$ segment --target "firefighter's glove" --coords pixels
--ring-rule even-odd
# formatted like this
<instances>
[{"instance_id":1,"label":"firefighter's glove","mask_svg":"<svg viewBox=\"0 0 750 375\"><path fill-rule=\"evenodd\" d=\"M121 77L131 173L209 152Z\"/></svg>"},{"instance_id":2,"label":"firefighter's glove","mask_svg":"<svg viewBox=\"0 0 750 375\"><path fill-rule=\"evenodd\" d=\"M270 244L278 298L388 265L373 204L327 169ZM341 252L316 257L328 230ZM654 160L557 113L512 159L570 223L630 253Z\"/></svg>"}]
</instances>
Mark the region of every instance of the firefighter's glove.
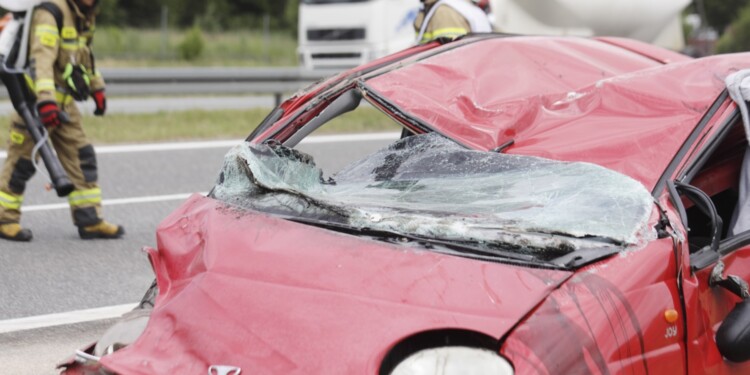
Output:
<instances>
[{"instance_id":1,"label":"firefighter's glove","mask_svg":"<svg viewBox=\"0 0 750 375\"><path fill-rule=\"evenodd\" d=\"M43 124L46 128L56 128L62 124L61 117L61 112L56 102L52 101L43 101L37 104L37 109L41 120Z\"/></svg>"},{"instance_id":2,"label":"firefighter's glove","mask_svg":"<svg viewBox=\"0 0 750 375\"><path fill-rule=\"evenodd\" d=\"M105 114L107 107L106 97L104 89L100 89L91 93L96 106L94 113L94 115L98 116L102 116Z\"/></svg>"}]
</instances>

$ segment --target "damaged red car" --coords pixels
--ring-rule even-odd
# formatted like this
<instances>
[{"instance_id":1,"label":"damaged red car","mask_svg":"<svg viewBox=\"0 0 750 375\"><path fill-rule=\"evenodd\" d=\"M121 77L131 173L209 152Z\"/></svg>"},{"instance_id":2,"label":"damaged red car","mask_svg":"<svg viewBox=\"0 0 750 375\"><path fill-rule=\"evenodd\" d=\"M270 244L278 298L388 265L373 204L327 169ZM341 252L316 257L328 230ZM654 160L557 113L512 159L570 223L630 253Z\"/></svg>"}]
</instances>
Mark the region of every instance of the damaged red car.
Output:
<instances>
[{"instance_id":1,"label":"damaged red car","mask_svg":"<svg viewBox=\"0 0 750 375\"><path fill-rule=\"evenodd\" d=\"M300 92L272 111L244 142L228 152L215 186L208 196L195 195L159 224L156 249L147 249L157 279L139 307L114 325L99 342L61 365L65 374L457 374L746 374L750 372L750 231L742 226L746 219L748 133L742 115L750 84L727 85L750 64L750 53L694 59L634 41L609 38L530 37L488 34L412 48L336 76ZM297 147L303 139L346 113L374 109L402 132L392 143L335 171L322 171L313 156Z\"/></svg>"}]
</instances>

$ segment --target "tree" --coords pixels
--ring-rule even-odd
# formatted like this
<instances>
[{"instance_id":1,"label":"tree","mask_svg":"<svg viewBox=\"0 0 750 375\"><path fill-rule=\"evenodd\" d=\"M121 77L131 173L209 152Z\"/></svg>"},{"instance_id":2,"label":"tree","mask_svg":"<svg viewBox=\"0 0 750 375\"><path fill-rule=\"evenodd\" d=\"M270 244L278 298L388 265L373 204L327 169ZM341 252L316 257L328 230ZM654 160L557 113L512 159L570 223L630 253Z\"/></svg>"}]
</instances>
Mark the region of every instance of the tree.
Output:
<instances>
[{"instance_id":1,"label":"tree","mask_svg":"<svg viewBox=\"0 0 750 375\"><path fill-rule=\"evenodd\" d=\"M99 14L97 17L97 22L106 25L123 26L127 23L127 14L123 8L119 4L119 0L101 0L100 3Z\"/></svg>"},{"instance_id":2,"label":"tree","mask_svg":"<svg viewBox=\"0 0 750 375\"><path fill-rule=\"evenodd\" d=\"M697 3L703 2L705 10L708 26L712 27L721 34L735 20L739 14L741 9L747 4L747 0L698 0ZM700 13L699 5L698 7L695 1L691 9L693 12Z\"/></svg>"},{"instance_id":3,"label":"tree","mask_svg":"<svg viewBox=\"0 0 750 375\"><path fill-rule=\"evenodd\" d=\"M717 47L717 52L722 53L737 52L750 51L750 3L742 8L737 19L729 26L718 42Z\"/></svg>"},{"instance_id":4,"label":"tree","mask_svg":"<svg viewBox=\"0 0 750 375\"><path fill-rule=\"evenodd\" d=\"M162 6L167 6L170 25L185 28L191 27L196 24L209 29L224 29L232 27L260 27L263 16L270 15L272 25L288 28L296 24L296 18L293 24L289 21L289 10L287 6L297 7L298 0L139 0L102 0L98 21L103 25L108 25L142 27L156 27L160 26Z\"/></svg>"}]
</instances>

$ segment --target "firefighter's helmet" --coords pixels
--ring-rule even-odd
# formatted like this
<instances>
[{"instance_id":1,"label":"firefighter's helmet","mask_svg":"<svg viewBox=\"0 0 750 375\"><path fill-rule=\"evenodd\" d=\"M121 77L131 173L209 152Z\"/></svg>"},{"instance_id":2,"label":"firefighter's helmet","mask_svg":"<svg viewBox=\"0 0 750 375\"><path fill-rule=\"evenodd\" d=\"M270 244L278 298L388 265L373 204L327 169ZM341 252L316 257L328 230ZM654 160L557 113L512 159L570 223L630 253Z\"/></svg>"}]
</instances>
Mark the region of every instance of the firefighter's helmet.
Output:
<instances>
[{"instance_id":1,"label":"firefighter's helmet","mask_svg":"<svg viewBox=\"0 0 750 375\"><path fill-rule=\"evenodd\" d=\"M484 12L489 14L491 11L490 1L488 0L472 0L473 3L478 7L484 11Z\"/></svg>"}]
</instances>

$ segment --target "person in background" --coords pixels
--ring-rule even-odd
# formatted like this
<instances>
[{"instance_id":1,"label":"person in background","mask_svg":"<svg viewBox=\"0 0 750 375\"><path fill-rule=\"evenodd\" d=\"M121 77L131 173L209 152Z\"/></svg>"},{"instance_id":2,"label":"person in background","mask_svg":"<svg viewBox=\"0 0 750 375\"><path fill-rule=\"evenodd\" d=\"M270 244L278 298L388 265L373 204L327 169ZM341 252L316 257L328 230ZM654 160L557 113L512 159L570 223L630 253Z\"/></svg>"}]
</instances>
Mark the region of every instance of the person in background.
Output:
<instances>
[{"instance_id":1,"label":"person in background","mask_svg":"<svg viewBox=\"0 0 750 375\"><path fill-rule=\"evenodd\" d=\"M424 44L436 40L451 40L469 33L480 33L494 31L488 15L490 10L489 0L422 0L422 7L414 22L414 28L417 33L416 44Z\"/></svg>"},{"instance_id":2,"label":"person in background","mask_svg":"<svg viewBox=\"0 0 750 375\"><path fill-rule=\"evenodd\" d=\"M120 238L124 233L123 227L103 221L101 214L101 191L97 183L98 176L95 152L81 127L81 115L75 103L92 97L96 105L95 115L104 115L106 108L104 81L95 66L91 47L95 16L98 0L47 0L53 7L35 7L30 27L29 50L30 72L27 82L37 97L36 109L63 167L76 188L68 197L74 223L78 229L79 236L84 239L103 238ZM34 143L21 117L16 112L11 119L9 144L6 159L0 175L0 238L17 241L29 241L33 238L31 230L20 227L21 208L25 186L36 170L32 157Z\"/></svg>"}]
</instances>

